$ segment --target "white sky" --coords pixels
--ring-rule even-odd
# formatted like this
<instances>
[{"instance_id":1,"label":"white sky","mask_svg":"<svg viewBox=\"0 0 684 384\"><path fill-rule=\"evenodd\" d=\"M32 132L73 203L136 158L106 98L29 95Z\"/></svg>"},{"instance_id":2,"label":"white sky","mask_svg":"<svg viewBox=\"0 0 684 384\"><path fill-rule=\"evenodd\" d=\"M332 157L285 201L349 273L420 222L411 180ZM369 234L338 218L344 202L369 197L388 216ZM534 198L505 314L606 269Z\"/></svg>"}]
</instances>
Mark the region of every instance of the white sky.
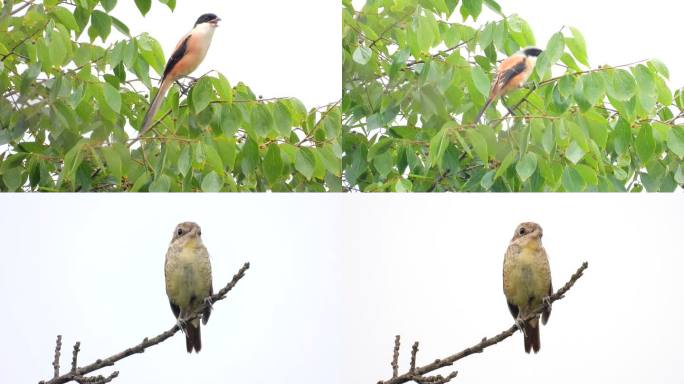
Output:
<instances>
[{"instance_id":1,"label":"white sky","mask_svg":"<svg viewBox=\"0 0 684 384\"><path fill-rule=\"evenodd\" d=\"M81 364L110 355L171 327L175 322L164 291L163 259L175 225L188 219L199 222L212 259L215 288L225 284L246 260L253 265L226 301L217 303L209 323L203 329L202 353L187 355L182 334L103 371L120 370L119 383L159 382L248 383L374 383L389 376L393 337L402 334L401 370L407 368L411 342L420 340L419 365L454 353L513 324L501 288L502 258L515 226L522 221L535 220L543 226L555 285L559 288L585 259L591 264L586 274L554 308L549 324L541 329L542 348L538 355L525 355L520 334L458 364L459 379L469 383L514 382L674 382L681 377L684 312L684 290L679 276L684 268L680 231L684 224L684 199L679 195L647 194L538 194L342 195L282 194L18 195L0 194L3 266L0 270L4 337L0 361L11 363L0 373L0 382L33 382L50 377L55 335L63 334L62 367L68 367L73 342L82 341Z\"/></svg>"},{"instance_id":2,"label":"white sky","mask_svg":"<svg viewBox=\"0 0 684 384\"><path fill-rule=\"evenodd\" d=\"M210 252L215 290L224 286L247 260L251 267L226 300L216 303L208 324L202 327L202 352L188 356L182 334L104 371L120 370L118 384L147 382L174 383L315 383L326 377L339 377L344 369L342 344L343 308L339 305L341 260L336 252L335 218L340 216L338 205L320 195L179 195L175 194L135 195L110 194L88 195L0 195L0 206L4 207L0 225L3 246L0 285L3 305L2 326L6 336L0 358L6 366L0 373L0 383L34 382L51 377L55 335L63 334L62 366L68 370L74 341L81 341L80 363L84 364L114 354L176 324L165 293L163 267L166 250L176 224L190 219L201 224L204 242Z\"/></svg>"},{"instance_id":3,"label":"white sky","mask_svg":"<svg viewBox=\"0 0 684 384\"><path fill-rule=\"evenodd\" d=\"M684 224L684 200L681 195L551 194L418 194L410 195L350 195L346 201L341 257L344 261L344 305L349 311L344 349L349 363L340 383L373 383L390 377L394 335L401 334L400 373L408 369L412 343L420 340L419 366L464 349L513 325L502 290L501 272L504 252L518 222L535 221L542 225L555 288L561 287L584 261L589 261L589 269L565 298L555 303L548 325L541 328L541 349L538 355L525 355L520 333L453 366L460 373L453 383L563 383L608 382L612 383L679 382L684 358L681 349L684 338L684 291L680 274L684 267L681 237Z\"/></svg>"},{"instance_id":4,"label":"white sky","mask_svg":"<svg viewBox=\"0 0 684 384\"><path fill-rule=\"evenodd\" d=\"M193 74L198 76L212 69L222 72L234 86L240 81L250 86L254 93L265 98L290 96L300 98L308 108L324 105L341 98L341 63L340 44L341 28L340 3L335 0L292 0L288 1L272 0L244 1L204 0L200 2L179 0L173 13L164 5L154 0L150 12L143 18L133 1L119 1L112 14L127 24L133 36L146 32L158 39L167 60L180 37L191 30L196 20L201 14L211 12L217 14L222 20L214 35L212 45L203 64ZM115 39L123 37L112 28Z\"/></svg>"}]
</instances>

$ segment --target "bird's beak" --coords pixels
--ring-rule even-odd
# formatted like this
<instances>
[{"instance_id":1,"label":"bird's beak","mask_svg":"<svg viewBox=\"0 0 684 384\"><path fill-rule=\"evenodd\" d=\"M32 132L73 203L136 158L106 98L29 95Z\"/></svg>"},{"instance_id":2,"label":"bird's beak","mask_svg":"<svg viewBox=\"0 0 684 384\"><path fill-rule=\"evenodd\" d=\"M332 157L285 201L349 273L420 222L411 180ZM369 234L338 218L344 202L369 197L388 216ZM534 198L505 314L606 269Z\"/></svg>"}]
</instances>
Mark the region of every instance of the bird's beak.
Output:
<instances>
[{"instance_id":1,"label":"bird's beak","mask_svg":"<svg viewBox=\"0 0 684 384\"><path fill-rule=\"evenodd\" d=\"M214 25L216 27L218 26L218 22L222 20L219 18L217 18L213 20L212 19L211 24Z\"/></svg>"}]
</instances>

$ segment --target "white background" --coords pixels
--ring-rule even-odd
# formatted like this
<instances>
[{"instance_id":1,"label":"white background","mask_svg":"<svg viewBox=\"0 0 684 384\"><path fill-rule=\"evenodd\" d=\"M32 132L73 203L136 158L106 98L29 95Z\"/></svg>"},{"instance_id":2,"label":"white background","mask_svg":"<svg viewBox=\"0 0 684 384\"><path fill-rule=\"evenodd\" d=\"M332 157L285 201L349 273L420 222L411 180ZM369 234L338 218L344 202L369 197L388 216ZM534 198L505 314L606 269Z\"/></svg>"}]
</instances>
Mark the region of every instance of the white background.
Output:
<instances>
[{"instance_id":1,"label":"white background","mask_svg":"<svg viewBox=\"0 0 684 384\"><path fill-rule=\"evenodd\" d=\"M394 334L402 334L401 370L407 370L411 342L420 340L419 365L459 351L513 325L500 285L503 254L518 222L534 220L544 226L544 244L549 255L554 285L558 289L585 260L590 268L563 300L556 302L548 325L541 329L541 353L525 355L520 334L456 364L460 381L471 383L503 382L676 382L681 379L684 308L682 232L684 225L684 200L681 195L552 194L330 195L294 194L194 195L0 195L0 233L2 244L0 279L3 337L1 382L34 382L51 377L55 335L63 334L62 367L69 367L72 343L82 341L81 364L113 354L170 328L175 322L164 291L163 260L176 223L192 219L202 226L203 237L211 255L216 290L225 284L246 260L253 265L225 302L217 303L209 323L202 328L203 348L199 354L187 355L182 334L101 372L121 371L118 383L160 382L173 383L373 383L389 377Z\"/></svg>"},{"instance_id":2,"label":"white background","mask_svg":"<svg viewBox=\"0 0 684 384\"><path fill-rule=\"evenodd\" d=\"M372 383L391 377L391 363L394 335L401 334L400 372L408 370L412 343L420 340L419 366L465 349L514 325L502 292L502 265L504 253L518 223L536 220L544 229L543 243L548 253L555 290L564 285L584 260L589 262L589 269L563 299L555 303L548 324L541 328L541 349L538 355L526 355L520 333L456 364L452 369L460 372L454 383L645 383L681 383L684 358L681 349L684 342L684 302L682 232L684 225L684 200L681 195L625 194L509 194L425 195L397 195L351 196L347 205L342 253L345 261L345 305L353 315L348 317L349 332L344 350L351 357L341 383ZM452 371L447 368L440 372L445 376Z\"/></svg>"},{"instance_id":3,"label":"white background","mask_svg":"<svg viewBox=\"0 0 684 384\"><path fill-rule=\"evenodd\" d=\"M167 60L176 44L193 26L198 17L205 13L215 13L222 19L214 35L211 47L202 65L193 74L199 76L210 70L221 71L234 86L241 81L250 87L254 93L265 98L276 97L297 97L309 108L320 106L341 99L341 55L340 51L341 21L339 0L292 0L288 1L272 0L245 1L206 0L200 1L178 0L174 13L165 5L153 0L150 12L144 18L131 0L120 0L111 14L127 24L133 36L146 32L159 41ZM113 36L118 39L124 38L112 28Z\"/></svg>"},{"instance_id":4,"label":"white background","mask_svg":"<svg viewBox=\"0 0 684 384\"><path fill-rule=\"evenodd\" d=\"M335 382L345 368L343 344L343 309L340 303L342 270L334 218L340 216L338 204L322 195L174 195L170 194L130 195L0 195L0 235L1 241L0 300L3 304L0 383L32 383L51 378L56 334L63 334L62 369L69 370L73 343L81 340L80 364L84 365L121 351L171 328L176 323L165 294L163 269L165 254L176 224L188 220L199 222L211 258L215 291L224 286L247 260L252 266L224 301L216 303L208 324L202 327L202 351L188 355L181 333L137 356L130 357L102 372L121 371L114 383L298 383Z\"/></svg>"}]
</instances>

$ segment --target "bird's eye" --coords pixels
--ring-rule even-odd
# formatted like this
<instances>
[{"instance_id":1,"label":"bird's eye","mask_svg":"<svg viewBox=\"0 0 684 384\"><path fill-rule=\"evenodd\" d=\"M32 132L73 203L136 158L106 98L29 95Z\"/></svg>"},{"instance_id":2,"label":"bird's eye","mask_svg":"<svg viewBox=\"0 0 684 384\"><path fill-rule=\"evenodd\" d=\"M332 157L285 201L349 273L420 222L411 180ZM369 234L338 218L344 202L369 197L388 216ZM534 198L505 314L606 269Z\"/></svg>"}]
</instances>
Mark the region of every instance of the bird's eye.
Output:
<instances>
[{"instance_id":1,"label":"bird's eye","mask_svg":"<svg viewBox=\"0 0 684 384\"><path fill-rule=\"evenodd\" d=\"M183 230L182 228L178 228L177 231L177 235L180 236L183 234Z\"/></svg>"},{"instance_id":2,"label":"bird's eye","mask_svg":"<svg viewBox=\"0 0 684 384\"><path fill-rule=\"evenodd\" d=\"M201 231L202 230L198 231L198 235L201 236L202 235Z\"/></svg>"},{"instance_id":3,"label":"bird's eye","mask_svg":"<svg viewBox=\"0 0 684 384\"><path fill-rule=\"evenodd\" d=\"M527 232L526 231L524 227L520 227L518 231L519 235L523 235Z\"/></svg>"}]
</instances>

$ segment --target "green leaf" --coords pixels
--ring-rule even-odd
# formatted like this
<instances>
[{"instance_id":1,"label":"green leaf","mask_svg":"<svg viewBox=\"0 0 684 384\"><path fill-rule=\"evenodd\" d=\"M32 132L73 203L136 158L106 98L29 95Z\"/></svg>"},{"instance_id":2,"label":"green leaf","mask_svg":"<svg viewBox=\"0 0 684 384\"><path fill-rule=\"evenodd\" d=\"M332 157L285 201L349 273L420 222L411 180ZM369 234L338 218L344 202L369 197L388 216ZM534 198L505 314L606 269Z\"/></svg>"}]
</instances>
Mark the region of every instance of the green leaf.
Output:
<instances>
[{"instance_id":1,"label":"green leaf","mask_svg":"<svg viewBox=\"0 0 684 384\"><path fill-rule=\"evenodd\" d=\"M573 27L569 27L572 33L573 37L571 38L565 39L565 42L575 58L579 61L586 66L590 66L587 59L586 44L585 40L580 31Z\"/></svg>"},{"instance_id":2,"label":"green leaf","mask_svg":"<svg viewBox=\"0 0 684 384\"><path fill-rule=\"evenodd\" d=\"M586 185L584 180L577 170L569 166L566 166L563 171L562 177L561 178L563 187L566 192L580 192L585 189Z\"/></svg>"},{"instance_id":3,"label":"green leaf","mask_svg":"<svg viewBox=\"0 0 684 384\"><path fill-rule=\"evenodd\" d=\"M100 0L100 2L105 10L108 12L110 12L116 6L117 0Z\"/></svg>"},{"instance_id":4,"label":"green leaf","mask_svg":"<svg viewBox=\"0 0 684 384\"><path fill-rule=\"evenodd\" d=\"M568 158L573 164L577 164L584 156L585 152L576 141L573 140L569 147L567 149L565 153L566 158Z\"/></svg>"},{"instance_id":5,"label":"green leaf","mask_svg":"<svg viewBox=\"0 0 684 384\"><path fill-rule=\"evenodd\" d=\"M431 47L432 47L434 38L432 29L431 24L435 20L430 16L418 17L418 23L416 31L416 37L418 44L418 48L423 52L428 52Z\"/></svg>"},{"instance_id":6,"label":"green leaf","mask_svg":"<svg viewBox=\"0 0 684 384\"><path fill-rule=\"evenodd\" d=\"M313 175L314 170L315 166L315 158L313 154L309 148L303 147L297 151L295 159L295 167L297 171L304 175L307 180L310 180Z\"/></svg>"},{"instance_id":7,"label":"green leaf","mask_svg":"<svg viewBox=\"0 0 684 384\"><path fill-rule=\"evenodd\" d=\"M472 79L474 84L476 88L482 95L486 97L489 95L490 81L486 74L484 72L479 66L474 66L471 72Z\"/></svg>"},{"instance_id":8,"label":"green leaf","mask_svg":"<svg viewBox=\"0 0 684 384\"><path fill-rule=\"evenodd\" d=\"M194 113L198 114L204 110L210 103L212 94L211 89L211 82L210 78L206 77L201 77L197 82L191 89L190 102L193 108Z\"/></svg>"},{"instance_id":9,"label":"green leaf","mask_svg":"<svg viewBox=\"0 0 684 384\"><path fill-rule=\"evenodd\" d=\"M274 121L273 116L268 105L257 104L259 105L254 106L251 113L251 117L250 121L252 126L260 137L265 137L273 129L274 125Z\"/></svg>"},{"instance_id":10,"label":"green leaf","mask_svg":"<svg viewBox=\"0 0 684 384\"><path fill-rule=\"evenodd\" d=\"M326 145L323 147L318 149L316 153L320 155L321 162L327 171L334 175L338 177L341 175L341 171L342 163L341 159L336 155L332 145ZM389 151L384 153L391 158ZM375 163L377 167L377 162L375 162Z\"/></svg>"},{"instance_id":11,"label":"green leaf","mask_svg":"<svg viewBox=\"0 0 684 384\"><path fill-rule=\"evenodd\" d=\"M667 144L668 148L677 156L682 160L684 157L684 127L678 126L672 126L668 133Z\"/></svg>"},{"instance_id":12,"label":"green leaf","mask_svg":"<svg viewBox=\"0 0 684 384\"><path fill-rule=\"evenodd\" d=\"M486 173L485 174L480 181L480 186L485 190L489 190L493 184L494 180L495 170L491 170Z\"/></svg>"},{"instance_id":13,"label":"green leaf","mask_svg":"<svg viewBox=\"0 0 684 384\"><path fill-rule=\"evenodd\" d=\"M480 159L484 162L488 162L488 153L487 144L485 138L477 131L473 129L468 129L466 132L466 136L469 142L472 146L475 152Z\"/></svg>"},{"instance_id":14,"label":"green leaf","mask_svg":"<svg viewBox=\"0 0 684 384\"><path fill-rule=\"evenodd\" d=\"M352 57L354 61L361 65L366 65L370 60L372 56L372 52L370 48L363 46L358 46L354 52Z\"/></svg>"},{"instance_id":15,"label":"green leaf","mask_svg":"<svg viewBox=\"0 0 684 384\"><path fill-rule=\"evenodd\" d=\"M546 48L540 55L535 66L535 70L538 75L539 79L545 78L547 73L550 73L552 67L561 57L564 51L565 44L563 35L559 31L552 36L547 44Z\"/></svg>"},{"instance_id":16,"label":"green leaf","mask_svg":"<svg viewBox=\"0 0 684 384\"><path fill-rule=\"evenodd\" d=\"M285 104L281 102L273 103L273 118L275 127L278 132L281 136L286 137L290 134L292 127L292 117L289 109Z\"/></svg>"},{"instance_id":17,"label":"green leaf","mask_svg":"<svg viewBox=\"0 0 684 384\"><path fill-rule=\"evenodd\" d=\"M151 0L135 0L135 3L137 7L143 16L145 16L149 11L151 7Z\"/></svg>"},{"instance_id":18,"label":"green leaf","mask_svg":"<svg viewBox=\"0 0 684 384\"><path fill-rule=\"evenodd\" d=\"M465 20L468 15L472 16L473 20L476 20L480 14L482 10L483 0L463 0L462 2L461 13Z\"/></svg>"},{"instance_id":19,"label":"green leaf","mask_svg":"<svg viewBox=\"0 0 684 384\"><path fill-rule=\"evenodd\" d=\"M121 158L118 152L111 147L102 147L102 153L104 158L106 162L107 169L109 173L115 181L117 185L120 185L123 173L122 163Z\"/></svg>"},{"instance_id":20,"label":"green leaf","mask_svg":"<svg viewBox=\"0 0 684 384\"><path fill-rule=\"evenodd\" d=\"M583 164L578 164L575 169L582 177L585 181L587 185L593 186L598 185L598 179L596 171L588 166Z\"/></svg>"},{"instance_id":21,"label":"green leaf","mask_svg":"<svg viewBox=\"0 0 684 384\"><path fill-rule=\"evenodd\" d=\"M636 94L636 82L629 72L618 68L610 78L608 89L609 95L619 101L626 101Z\"/></svg>"},{"instance_id":22,"label":"green leaf","mask_svg":"<svg viewBox=\"0 0 684 384\"><path fill-rule=\"evenodd\" d=\"M184 178L190 169L191 164L190 147L189 145L184 145L179 156L178 163L178 169Z\"/></svg>"},{"instance_id":23,"label":"green leaf","mask_svg":"<svg viewBox=\"0 0 684 384\"><path fill-rule=\"evenodd\" d=\"M110 15L113 26L121 33L128 37L131 37L130 32L130 31L127 25L120 20L115 17L111 16Z\"/></svg>"},{"instance_id":24,"label":"green leaf","mask_svg":"<svg viewBox=\"0 0 684 384\"><path fill-rule=\"evenodd\" d=\"M105 41L111 31L111 26L112 22L110 16L103 12L98 10L94 10L91 15L91 20L92 26L96 32L98 36L100 36L103 42Z\"/></svg>"},{"instance_id":25,"label":"green leaf","mask_svg":"<svg viewBox=\"0 0 684 384\"><path fill-rule=\"evenodd\" d=\"M552 124L545 124L544 132L542 138L542 146L544 150L547 154L551 154L555 147L554 132L554 128Z\"/></svg>"},{"instance_id":26,"label":"green leaf","mask_svg":"<svg viewBox=\"0 0 684 384\"><path fill-rule=\"evenodd\" d=\"M12 192L17 191L22 184L21 169L20 167L15 167L7 170L2 174L4 184L7 188L7 191Z\"/></svg>"},{"instance_id":27,"label":"green leaf","mask_svg":"<svg viewBox=\"0 0 684 384\"><path fill-rule=\"evenodd\" d=\"M444 155L444 153L448 145L449 145L448 134L449 127L456 124L453 122L449 122L444 125L436 135L432 138L430 142L429 153L429 161L430 167L441 165Z\"/></svg>"},{"instance_id":28,"label":"green leaf","mask_svg":"<svg viewBox=\"0 0 684 384\"><path fill-rule=\"evenodd\" d=\"M263 165L264 169L264 173L267 179L271 185L275 183L279 178L282 173L283 165L282 158L280 152L279 146L276 144L270 144L266 153L264 157Z\"/></svg>"},{"instance_id":29,"label":"green leaf","mask_svg":"<svg viewBox=\"0 0 684 384\"><path fill-rule=\"evenodd\" d=\"M70 11L65 8L57 6L51 11L64 26L69 29L80 33L80 29L73 15Z\"/></svg>"},{"instance_id":30,"label":"green leaf","mask_svg":"<svg viewBox=\"0 0 684 384\"><path fill-rule=\"evenodd\" d=\"M654 153L655 149L655 141L653 135L652 128L650 124L642 124L636 138L636 149L640 159L643 164L647 163L652 157Z\"/></svg>"},{"instance_id":31,"label":"green leaf","mask_svg":"<svg viewBox=\"0 0 684 384\"><path fill-rule=\"evenodd\" d=\"M600 74L596 73L592 73L582 77L582 81L583 95L586 100L592 105L603 99L605 95L605 83L603 78Z\"/></svg>"},{"instance_id":32,"label":"green leaf","mask_svg":"<svg viewBox=\"0 0 684 384\"><path fill-rule=\"evenodd\" d=\"M67 152L64 158L64 163L62 173L62 178L66 180L72 180L76 173L83 160L83 146L87 143L87 139L81 139Z\"/></svg>"},{"instance_id":33,"label":"green leaf","mask_svg":"<svg viewBox=\"0 0 684 384\"><path fill-rule=\"evenodd\" d=\"M174 11L175 9L176 4L176 0L158 0L162 3L167 5L171 11Z\"/></svg>"},{"instance_id":34,"label":"green leaf","mask_svg":"<svg viewBox=\"0 0 684 384\"><path fill-rule=\"evenodd\" d=\"M528 153L524 155L516 165L516 171L522 182L525 182L535 171L537 167L537 158L536 154L532 152L528 152Z\"/></svg>"},{"instance_id":35,"label":"green leaf","mask_svg":"<svg viewBox=\"0 0 684 384\"><path fill-rule=\"evenodd\" d=\"M224 184L223 180L221 178L215 171L212 171L202 178L201 188L203 192L219 192Z\"/></svg>"},{"instance_id":36,"label":"green leaf","mask_svg":"<svg viewBox=\"0 0 684 384\"><path fill-rule=\"evenodd\" d=\"M116 113L120 113L121 105L122 101L121 99L121 95L118 90L108 83L106 81L103 85L103 95L106 102L109 107Z\"/></svg>"},{"instance_id":37,"label":"green leaf","mask_svg":"<svg viewBox=\"0 0 684 384\"><path fill-rule=\"evenodd\" d=\"M165 175L161 175L151 182L148 188L149 192L157 192L164 193L169 192L170 188L171 180L169 176Z\"/></svg>"},{"instance_id":38,"label":"green leaf","mask_svg":"<svg viewBox=\"0 0 684 384\"><path fill-rule=\"evenodd\" d=\"M206 143L203 143L203 151L206 157L205 156L206 161L210 168L218 174L224 174L224 167L222 159L214 146Z\"/></svg>"},{"instance_id":39,"label":"green leaf","mask_svg":"<svg viewBox=\"0 0 684 384\"><path fill-rule=\"evenodd\" d=\"M496 173L494 178L495 180L497 179L506 172L517 156L517 153L514 151L510 151L506 156L499 167Z\"/></svg>"},{"instance_id":40,"label":"green leaf","mask_svg":"<svg viewBox=\"0 0 684 384\"><path fill-rule=\"evenodd\" d=\"M230 83L226 77L222 74L218 72L218 78L210 77L211 81L219 96L224 103L228 105L232 103L233 95L232 89Z\"/></svg>"}]
</instances>

